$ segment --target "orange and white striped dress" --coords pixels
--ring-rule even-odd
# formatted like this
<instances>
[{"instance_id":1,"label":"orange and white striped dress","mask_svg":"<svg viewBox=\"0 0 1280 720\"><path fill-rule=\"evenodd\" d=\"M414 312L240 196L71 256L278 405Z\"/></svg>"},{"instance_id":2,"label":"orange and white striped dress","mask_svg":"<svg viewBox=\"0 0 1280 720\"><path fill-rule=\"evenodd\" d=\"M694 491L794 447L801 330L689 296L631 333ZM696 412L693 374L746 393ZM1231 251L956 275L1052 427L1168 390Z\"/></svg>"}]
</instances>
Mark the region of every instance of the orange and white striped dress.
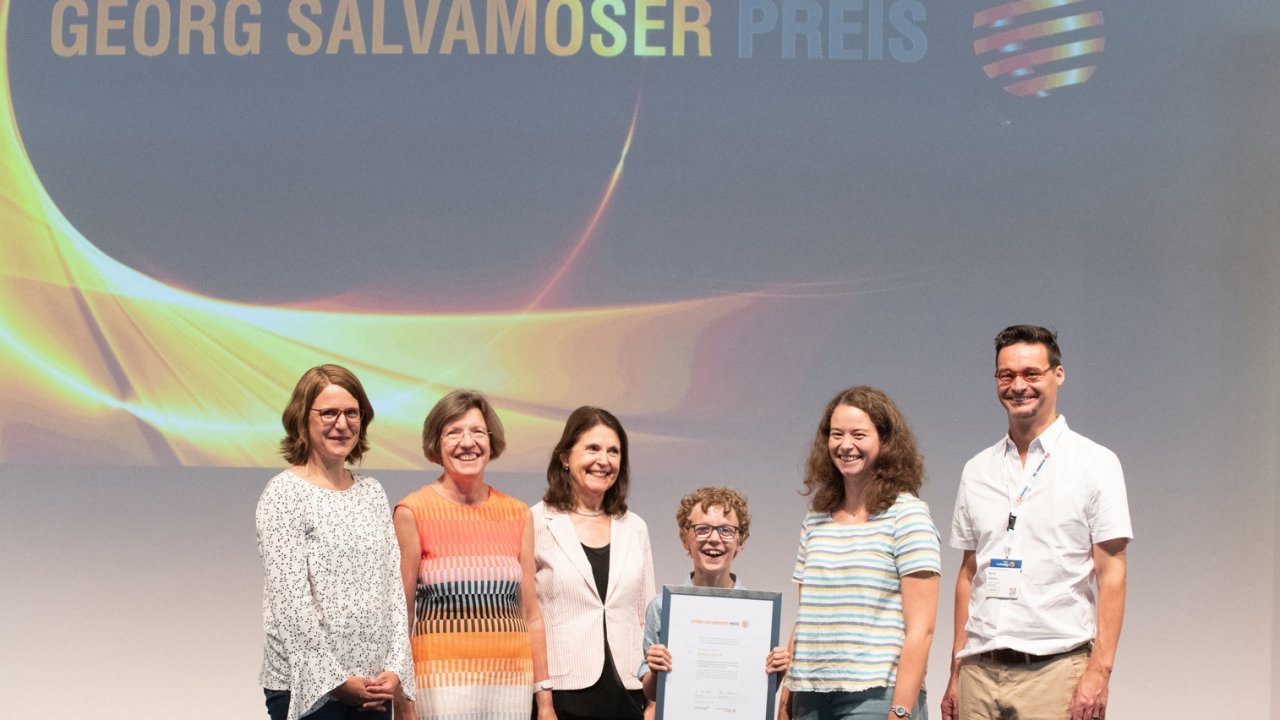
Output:
<instances>
[{"instance_id":1,"label":"orange and white striped dress","mask_svg":"<svg viewBox=\"0 0 1280 720\"><path fill-rule=\"evenodd\" d=\"M488 500L478 506L466 507L451 503L427 485L398 503L414 514L422 550L410 637L417 691L416 709L419 720L471 717L498 720L526 720L531 715L533 671L530 637L520 605L521 566L520 554L528 507L522 502L490 488Z\"/></svg>"}]
</instances>

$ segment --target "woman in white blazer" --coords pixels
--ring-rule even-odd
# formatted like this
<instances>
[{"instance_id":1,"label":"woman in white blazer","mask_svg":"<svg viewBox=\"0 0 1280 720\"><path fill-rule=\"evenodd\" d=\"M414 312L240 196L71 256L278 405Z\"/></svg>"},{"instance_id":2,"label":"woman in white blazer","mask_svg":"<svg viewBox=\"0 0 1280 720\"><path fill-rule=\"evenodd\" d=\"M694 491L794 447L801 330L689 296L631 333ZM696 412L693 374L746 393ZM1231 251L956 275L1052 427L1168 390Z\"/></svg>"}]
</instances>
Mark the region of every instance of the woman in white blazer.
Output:
<instances>
[{"instance_id":1,"label":"woman in white blazer","mask_svg":"<svg viewBox=\"0 0 1280 720\"><path fill-rule=\"evenodd\" d=\"M640 719L645 702L640 683L630 670L640 665L646 606L654 594L654 574L647 524L626 508L629 474L626 434L616 417L604 409L584 406L572 412L549 462L547 490L542 501L531 509L534 518L536 583L546 631L550 680L536 690L551 691L558 720L582 718Z\"/></svg>"}]
</instances>

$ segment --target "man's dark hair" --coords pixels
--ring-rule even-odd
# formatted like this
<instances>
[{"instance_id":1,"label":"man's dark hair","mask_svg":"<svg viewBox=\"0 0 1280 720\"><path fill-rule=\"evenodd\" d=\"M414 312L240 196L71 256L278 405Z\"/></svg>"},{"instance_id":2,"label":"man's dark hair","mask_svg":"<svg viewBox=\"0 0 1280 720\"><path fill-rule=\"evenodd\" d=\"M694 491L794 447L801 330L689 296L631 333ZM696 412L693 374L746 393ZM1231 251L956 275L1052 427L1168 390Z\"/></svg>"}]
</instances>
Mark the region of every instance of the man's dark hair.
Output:
<instances>
[{"instance_id":1,"label":"man's dark hair","mask_svg":"<svg viewBox=\"0 0 1280 720\"><path fill-rule=\"evenodd\" d=\"M999 332L995 338L995 344L997 359L1001 350L1010 345L1021 343L1044 345L1048 351L1050 368L1061 366L1061 352L1057 342L1057 333L1047 328L1041 326L1024 324L1010 326Z\"/></svg>"}]
</instances>

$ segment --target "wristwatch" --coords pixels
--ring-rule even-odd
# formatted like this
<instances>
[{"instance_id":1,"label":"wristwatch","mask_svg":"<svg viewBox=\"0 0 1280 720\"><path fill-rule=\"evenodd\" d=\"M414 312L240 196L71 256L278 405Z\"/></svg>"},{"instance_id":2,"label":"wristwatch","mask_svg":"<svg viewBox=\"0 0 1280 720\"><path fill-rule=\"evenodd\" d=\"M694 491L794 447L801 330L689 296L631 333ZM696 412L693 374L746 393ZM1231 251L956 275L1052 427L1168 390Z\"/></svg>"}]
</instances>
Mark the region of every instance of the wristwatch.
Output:
<instances>
[{"instance_id":1,"label":"wristwatch","mask_svg":"<svg viewBox=\"0 0 1280 720\"><path fill-rule=\"evenodd\" d=\"M889 712L894 716L900 718L905 718L910 720L911 714L907 708L899 705L896 705L889 708Z\"/></svg>"},{"instance_id":2,"label":"wristwatch","mask_svg":"<svg viewBox=\"0 0 1280 720\"><path fill-rule=\"evenodd\" d=\"M553 685L549 679L545 679L534 684L533 692L535 694L542 691L549 691L553 690Z\"/></svg>"}]
</instances>

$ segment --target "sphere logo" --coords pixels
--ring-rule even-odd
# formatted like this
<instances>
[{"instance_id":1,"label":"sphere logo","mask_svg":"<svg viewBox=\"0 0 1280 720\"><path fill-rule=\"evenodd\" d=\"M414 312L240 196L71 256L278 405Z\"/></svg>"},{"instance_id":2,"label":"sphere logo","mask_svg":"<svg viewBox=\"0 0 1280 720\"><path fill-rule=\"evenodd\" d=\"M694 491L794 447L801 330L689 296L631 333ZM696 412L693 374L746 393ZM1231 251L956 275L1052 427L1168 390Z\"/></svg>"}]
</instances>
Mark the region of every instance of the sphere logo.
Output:
<instances>
[{"instance_id":1,"label":"sphere logo","mask_svg":"<svg viewBox=\"0 0 1280 720\"><path fill-rule=\"evenodd\" d=\"M1102 34L1103 16L1101 10L1091 9L1098 2L1087 0L1016 0L991 6L976 13L973 19L975 55L984 61L983 70L988 77L1001 83L1006 91L1020 97L1029 96L1043 97L1060 88L1081 84L1090 79L1096 69L1095 58L1104 50L1105 40Z\"/></svg>"}]
</instances>

